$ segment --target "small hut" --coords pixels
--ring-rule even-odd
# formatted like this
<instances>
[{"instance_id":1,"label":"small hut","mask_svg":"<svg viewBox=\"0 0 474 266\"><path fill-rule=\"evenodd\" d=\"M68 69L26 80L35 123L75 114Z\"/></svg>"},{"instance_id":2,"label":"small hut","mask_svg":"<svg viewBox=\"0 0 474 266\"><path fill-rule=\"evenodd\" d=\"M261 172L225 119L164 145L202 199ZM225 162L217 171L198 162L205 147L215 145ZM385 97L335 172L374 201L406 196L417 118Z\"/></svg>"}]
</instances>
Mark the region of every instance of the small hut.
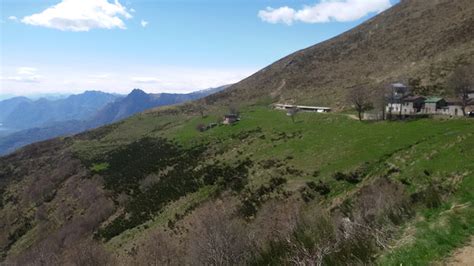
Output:
<instances>
[{"instance_id":1,"label":"small hut","mask_svg":"<svg viewBox=\"0 0 474 266\"><path fill-rule=\"evenodd\" d=\"M238 121L239 121L239 119L238 115L234 114L225 114L223 120L223 124L228 125L230 125Z\"/></svg>"}]
</instances>

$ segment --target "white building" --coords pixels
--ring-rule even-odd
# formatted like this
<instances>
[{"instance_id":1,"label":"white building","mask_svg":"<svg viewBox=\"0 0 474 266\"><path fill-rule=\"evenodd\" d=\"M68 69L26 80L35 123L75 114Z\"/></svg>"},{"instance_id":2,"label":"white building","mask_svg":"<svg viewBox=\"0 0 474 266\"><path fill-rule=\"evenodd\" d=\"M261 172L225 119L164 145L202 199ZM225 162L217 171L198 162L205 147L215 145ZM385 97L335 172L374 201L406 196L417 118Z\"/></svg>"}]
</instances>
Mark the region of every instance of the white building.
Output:
<instances>
[{"instance_id":1,"label":"white building","mask_svg":"<svg viewBox=\"0 0 474 266\"><path fill-rule=\"evenodd\" d=\"M307 106L300 105L280 104L275 104L274 107L276 109L283 110L287 110L296 108L300 110L298 111L309 112L326 113L331 111L331 108L327 107Z\"/></svg>"}]
</instances>

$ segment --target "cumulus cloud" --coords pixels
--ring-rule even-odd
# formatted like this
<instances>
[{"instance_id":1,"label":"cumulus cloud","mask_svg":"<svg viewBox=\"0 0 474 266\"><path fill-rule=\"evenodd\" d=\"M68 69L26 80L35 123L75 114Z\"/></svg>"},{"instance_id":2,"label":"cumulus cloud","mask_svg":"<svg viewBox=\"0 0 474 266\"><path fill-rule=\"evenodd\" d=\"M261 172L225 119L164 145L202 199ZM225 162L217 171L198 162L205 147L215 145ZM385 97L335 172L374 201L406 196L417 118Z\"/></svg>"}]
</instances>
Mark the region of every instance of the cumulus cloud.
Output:
<instances>
[{"instance_id":1,"label":"cumulus cloud","mask_svg":"<svg viewBox=\"0 0 474 266\"><path fill-rule=\"evenodd\" d=\"M140 20L142 21L140 23L142 27L145 27L150 23L144 20Z\"/></svg>"},{"instance_id":2,"label":"cumulus cloud","mask_svg":"<svg viewBox=\"0 0 474 266\"><path fill-rule=\"evenodd\" d=\"M286 7L274 8L268 7L264 10L259 11L258 15L263 21L275 24L276 23L283 23L289 25L297 21L307 23L322 23L334 21L339 22L347 22L357 20L371 13L378 13L385 10L391 6L390 0L322 0L318 3L310 6L305 6L298 10L285 6Z\"/></svg>"},{"instance_id":3,"label":"cumulus cloud","mask_svg":"<svg viewBox=\"0 0 474 266\"><path fill-rule=\"evenodd\" d=\"M258 16L264 21L274 24L279 23L284 23L288 25L292 24L294 20L296 12L295 10L286 6L285 7L281 7L276 9L269 7L268 7L264 10L259 11L259 12Z\"/></svg>"},{"instance_id":4,"label":"cumulus cloud","mask_svg":"<svg viewBox=\"0 0 474 266\"><path fill-rule=\"evenodd\" d=\"M9 15L8 20L14 21L17 21L19 19L15 16L10 16Z\"/></svg>"},{"instance_id":5,"label":"cumulus cloud","mask_svg":"<svg viewBox=\"0 0 474 266\"><path fill-rule=\"evenodd\" d=\"M1 78L2 80L19 82L34 83L40 82L42 76L38 74L38 70L36 68L28 67L18 67L16 71L16 75L12 76L4 77Z\"/></svg>"},{"instance_id":6,"label":"cumulus cloud","mask_svg":"<svg viewBox=\"0 0 474 266\"><path fill-rule=\"evenodd\" d=\"M121 3L117 0L110 4L108 0L62 0L61 2L39 13L24 17L20 22L30 25L39 26L67 31L73 31L77 32L84 31L88 31L95 28L108 29L118 28L123 29L127 29L122 18L129 19L133 17Z\"/></svg>"},{"instance_id":7,"label":"cumulus cloud","mask_svg":"<svg viewBox=\"0 0 474 266\"><path fill-rule=\"evenodd\" d=\"M133 82L138 83L147 84L152 83L156 83L160 82L160 79L153 77L133 77L131 78Z\"/></svg>"}]
</instances>

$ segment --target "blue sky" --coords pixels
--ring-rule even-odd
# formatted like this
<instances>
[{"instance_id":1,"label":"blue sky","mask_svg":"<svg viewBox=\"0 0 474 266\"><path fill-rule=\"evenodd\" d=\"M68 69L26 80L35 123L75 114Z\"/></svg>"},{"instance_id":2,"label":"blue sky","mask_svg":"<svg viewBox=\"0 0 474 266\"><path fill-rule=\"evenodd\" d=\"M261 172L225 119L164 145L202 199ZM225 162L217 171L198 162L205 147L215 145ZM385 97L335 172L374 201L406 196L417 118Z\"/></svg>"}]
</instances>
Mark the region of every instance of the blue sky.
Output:
<instances>
[{"instance_id":1,"label":"blue sky","mask_svg":"<svg viewBox=\"0 0 474 266\"><path fill-rule=\"evenodd\" d=\"M40 93L76 93L92 89L114 92L125 93L136 87L152 92L184 92L216 86L237 81L272 63L285 55L335 36L359 24L397 2L393 0L1 0L0 24L1 66L0 94L26 95Z\"/></svg>"}]
</instances>

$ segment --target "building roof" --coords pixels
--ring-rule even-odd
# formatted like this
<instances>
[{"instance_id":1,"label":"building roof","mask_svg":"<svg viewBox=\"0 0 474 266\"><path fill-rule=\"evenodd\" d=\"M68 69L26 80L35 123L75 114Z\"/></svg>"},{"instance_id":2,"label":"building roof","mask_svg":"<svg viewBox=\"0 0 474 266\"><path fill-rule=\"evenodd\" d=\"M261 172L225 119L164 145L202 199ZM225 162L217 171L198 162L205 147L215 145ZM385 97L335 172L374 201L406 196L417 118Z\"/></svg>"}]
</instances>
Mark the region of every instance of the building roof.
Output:
<instances>
[{"instance_id":1,"label":"building roof","mask_svg":"<svg viewBox=\"0 0 474 266\"><path fill-rule=\"evenodd\" d=\"M462 105L462 104L461 100L460 100L456 98L448 98L447 100L446 98L446 102L450 105Z\"/></svg>"},{"instance_id":2,"label":"building roof","mask_svg":"<svg viewBox=\"0 0 474 266\"><path fill-rule=\"evenodd\" d=\"M283 108L293 108L306 109L323 110L331 110L331 108L330 107L326 107L310 106L297 105L283 104L276 104L273 106Z\"/></svg>"},{"instance_id":3,"label":"building roof","mask_svg":"<svg viewBox=\"0 0 474 266\"><path fill-rule=\"evenodd\" d=\"M405 98L404 99L405 102L413 102L419 100L424 100L427 98L422 96L416 95L414 96L409 96Z\"/></svg>"},{"instance_id":4,"label":"building roof","mask_svg":"<svg viewBox=\"0 0 474 266\"><path fill-rule=\"evenodd\" d=\"M438 103L440 101L444 100L443 98L439 97L428 97L425 101L425 103Z\"/></svg>"},{"instance_id":5,"label":"building roof","mask_svg":"<svg viewBox=\"0 0 474 266\"><path fill-rule=\"evenodd\" d=\"M393 87L396 88L407 88L407 86L401 83L394 83L390 85Z\"/></svg>"}]
</instances>

